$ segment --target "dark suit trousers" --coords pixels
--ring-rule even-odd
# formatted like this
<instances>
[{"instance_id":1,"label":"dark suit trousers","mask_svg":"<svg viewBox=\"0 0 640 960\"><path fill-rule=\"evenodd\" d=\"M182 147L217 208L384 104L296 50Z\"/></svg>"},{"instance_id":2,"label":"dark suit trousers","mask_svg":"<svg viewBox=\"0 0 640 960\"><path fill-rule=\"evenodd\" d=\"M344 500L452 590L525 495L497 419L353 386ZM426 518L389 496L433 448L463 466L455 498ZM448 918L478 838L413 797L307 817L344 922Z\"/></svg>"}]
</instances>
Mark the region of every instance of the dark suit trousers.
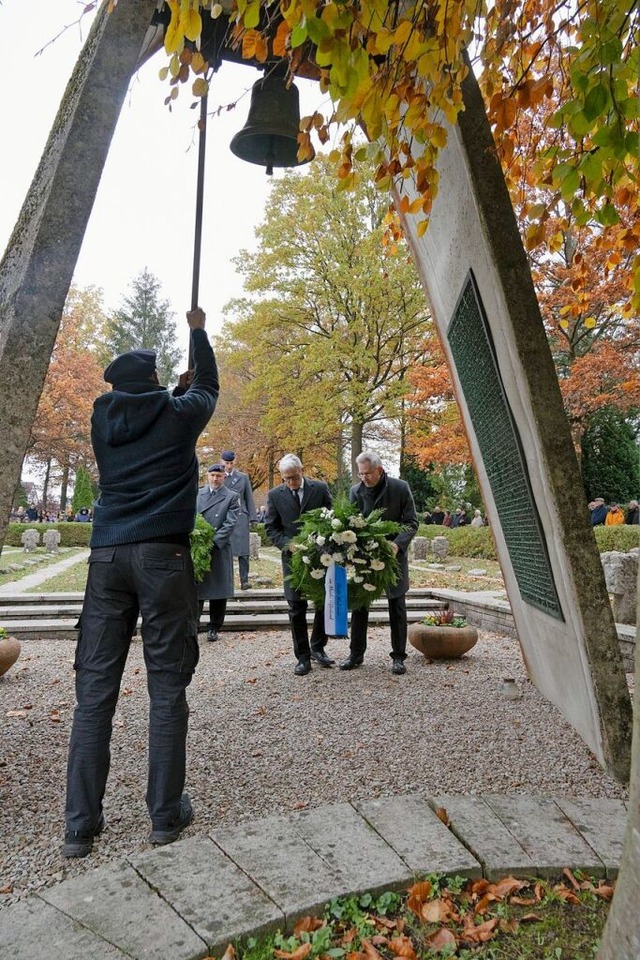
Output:
<instances>
[{"instance_id":1,"label":"dark suit trousers","mask_svg":"<svg viewBox=\"0 0 640 960\"><path fill-rule=\"evenodd\" d=\"M322 651L327 643L327 637L324 627L324 610L320 609L315 611L310 643L309 644L307 621L306 616L309 602L291 589L287 598L289 607L289 617L292 634L294 653L297 660L310 658L310 649L317 651Z\"/></svg>"},{"instance_id":2,"label":"dark suit trousers","mask_svg":"<svg viewBox=\"0 0 640 960\"><path fill-rule=\"evenodd\" d=\"M404 661L406 657L407 629L406 594L395 598L388 598L388 605L390 622L391 644L391 650L390 657ZM363 657L367 646L367 633L369 610L366 608L352 611L351 620L351 631L350 650L352 655L356 657Z\"/></svg>"}]
</instances>

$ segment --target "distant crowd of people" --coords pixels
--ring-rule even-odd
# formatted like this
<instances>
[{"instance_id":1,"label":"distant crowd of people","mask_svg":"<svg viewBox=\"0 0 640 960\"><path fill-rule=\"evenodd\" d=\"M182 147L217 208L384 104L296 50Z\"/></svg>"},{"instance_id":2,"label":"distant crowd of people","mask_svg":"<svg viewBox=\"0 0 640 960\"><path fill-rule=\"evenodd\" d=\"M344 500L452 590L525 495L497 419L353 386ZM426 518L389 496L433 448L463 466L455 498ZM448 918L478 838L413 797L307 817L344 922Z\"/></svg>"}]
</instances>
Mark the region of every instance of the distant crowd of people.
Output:
<instances>
[{"instance_id":1,"label":"distant crowd of people","mask_svg":"<svg viewBox=\"0 0 640 960\"><path fill-rule=\"evenodd\" d=\"M81 522L91 522L93 518L93 514L90 508L84 507L76 512L70 507L65 511L45 511L34 506L25 507L22 504L12 511L11 518L11 522L40 523Z\"/></svg>"},{"instance_id":2,"label":"distant crowd of people","mask_svg":"<svg viewBox=\"0 0 640 960\"><path fill-rule=\"evenodd\" d=\"M592 526L638 525L640 521L638 500L633 499L629 501L626 510L614 500L608 506L603 497L596 497L589 505Z\"/></svg>"},{"instance_id":3,"label":"distant crowd of people","mask_svg":"<svg viewBox=\"0 0 640 960\"><path fill-rule=\"evenodd\" d=\"M435 506L433 511L425 511L423 515L423 523L455 528L467 525L474 527L488 526L488 521L482 514L481 510L475 508L473 516L470 516L465 505L462 505L453 512L447 509L443 510L440 506Z\"/></svg>"}]
</instances>

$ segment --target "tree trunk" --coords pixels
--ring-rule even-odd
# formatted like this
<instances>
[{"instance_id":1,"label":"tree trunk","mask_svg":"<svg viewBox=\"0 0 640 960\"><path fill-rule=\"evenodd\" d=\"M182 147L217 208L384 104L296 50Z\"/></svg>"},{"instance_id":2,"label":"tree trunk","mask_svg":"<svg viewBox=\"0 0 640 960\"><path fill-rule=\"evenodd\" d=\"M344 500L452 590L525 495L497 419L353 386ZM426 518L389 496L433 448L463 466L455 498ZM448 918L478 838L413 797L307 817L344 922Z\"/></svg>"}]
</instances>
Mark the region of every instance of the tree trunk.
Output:
<instances>
[{"instance_id":1,"label":"tree trunk","mask_svg":"<svg viewBox=\"0 0 640 960\"><path fill-rule=\"evenodd\" d=\"M356 457L363 451L363 441L364 423L353 421L351 429L351 459L352 479L355 484L358 480L358 470L356 461Z\"/></svg>"},{"instance_id":2,"label":"tree trunk","mask_svg":"<svg viewBox=\"0 0 640 960\"><path fill-rule=\"evenodd\" d=\"M66 509L67 503L67 493L69 478L69 465L64 463L62 470L60 501L60 510L62 513Z\"/></svg>"},{"instance_id":3,"label":"tree trunk","mask_svg":"<svg viewBox=\"0 0 640 960\"><path fill-rule=\"evenodd\" d=\"M48 507L48 491L50 479L51 471L51 460L50 457L47 461L45 474L43 486L42 503L42 508L44 513L46 514Z\"/></svg>"},{"instance_id":4,"label":"tree trunk","mask_svg":"<svg viewBox=\"0 0 640 960\"><path fill-rule=\"evenodd\" d=\"M626 835L621 866L615 892L598 955L598 960L637 960L640 956L640 912L638 908L640 901L640 657L636 652L635 673L635 704L633 725L630 794Z\"/></svg>"}]
</instances>

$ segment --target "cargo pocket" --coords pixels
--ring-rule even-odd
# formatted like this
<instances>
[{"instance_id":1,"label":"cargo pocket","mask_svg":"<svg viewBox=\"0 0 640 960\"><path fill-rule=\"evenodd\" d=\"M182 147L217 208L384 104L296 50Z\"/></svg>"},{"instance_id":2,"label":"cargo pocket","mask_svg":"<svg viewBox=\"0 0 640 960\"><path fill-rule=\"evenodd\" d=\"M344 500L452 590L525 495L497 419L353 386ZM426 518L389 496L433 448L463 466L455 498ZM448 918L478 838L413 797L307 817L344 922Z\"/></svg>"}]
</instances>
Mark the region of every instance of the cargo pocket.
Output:
<instances>
[{"instance_id":1,"label":"cargo pocket","mask_svg":"<svg viewBox=\"0 0 640 960\"><path fill-rule=\"evenodd\" d=\"M196 621L188 621L186 624L184 644L183 645L183 654L179 669L180 673L192 675L196 667L199 660L199 646L197 636L197 625Z\"/></svg>"}]
</instances>

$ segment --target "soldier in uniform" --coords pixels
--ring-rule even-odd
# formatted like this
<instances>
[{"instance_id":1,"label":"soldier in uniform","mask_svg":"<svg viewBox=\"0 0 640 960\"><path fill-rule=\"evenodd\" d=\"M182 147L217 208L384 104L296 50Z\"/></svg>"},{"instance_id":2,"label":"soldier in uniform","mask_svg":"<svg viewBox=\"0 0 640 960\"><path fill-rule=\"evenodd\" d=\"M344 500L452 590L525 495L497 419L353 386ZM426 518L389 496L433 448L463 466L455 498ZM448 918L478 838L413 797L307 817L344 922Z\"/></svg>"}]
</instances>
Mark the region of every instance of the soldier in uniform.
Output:
<instances>
[{"instance_id":1,"label":"soldier in uniform","mask_svg":"<svg viewBox=\"0 0 640 960\"><path fill-rule=\"evenodd\" d=\"M225 473L224 485L238 495L240 503L240 515L232 533L231 542L233 556L238 558L240 584L242 590L249 589L250 523L257 523L257 515L253 497L251 482L248 475L239 470L235 467L236 453L231 450L224 450L221 455Z\"/></svg>"},{"instance_id":2,"label":"soldier in uniform","mask_svg":"<svg viewBox=\"0 0 640 960\"><path fill-rule=\"evenodd\" d=\"M233 554L231 544L231 537L240 513L240 506L238 496L224 485L225 474L224 467L220 464L214 464L208 468L208 483L198 491L197 510L215 531L209 572L198 586L199 618L201 617L205 600L209 600L209 616L210 624L206 639L212 643L217 640L224 621L228 599L234 597L233 566Z\"/></svg>"}]
</instances>

